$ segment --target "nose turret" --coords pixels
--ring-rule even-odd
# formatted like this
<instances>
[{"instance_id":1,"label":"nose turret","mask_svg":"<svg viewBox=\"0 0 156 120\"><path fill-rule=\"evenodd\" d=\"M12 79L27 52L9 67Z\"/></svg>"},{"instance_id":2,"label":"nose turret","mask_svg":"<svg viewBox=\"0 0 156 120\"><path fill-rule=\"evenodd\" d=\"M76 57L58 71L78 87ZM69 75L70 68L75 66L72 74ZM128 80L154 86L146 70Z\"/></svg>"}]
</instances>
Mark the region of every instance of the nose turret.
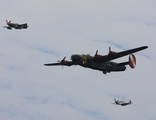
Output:
<instances>
[{"instance_id":1,"label":"nose turret","mask_svg":"<svg viewBox=\"0 0 156 120\"><path fill-rule=\"evenodd\" d=\"M77 62L81 60L81 59L80 55L75 54L71 56L71 59L73 62Z\"/></svg>"}]
</instances>

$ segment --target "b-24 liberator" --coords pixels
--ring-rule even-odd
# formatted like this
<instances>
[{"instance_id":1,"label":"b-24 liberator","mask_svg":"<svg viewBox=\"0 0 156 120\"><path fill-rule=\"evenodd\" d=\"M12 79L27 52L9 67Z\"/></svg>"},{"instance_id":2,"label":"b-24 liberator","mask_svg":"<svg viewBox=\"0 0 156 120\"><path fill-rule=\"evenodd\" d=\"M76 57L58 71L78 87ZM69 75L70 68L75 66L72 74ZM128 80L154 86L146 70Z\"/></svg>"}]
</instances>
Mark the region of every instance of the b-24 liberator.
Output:
<instances>
[{"instance_id":1,"label":"b-24 liberator","mask_svg":"<svg viewBox=\"0 0 156 120\"><path fill-rule=\"evenodd\" d=\"M57 66L61 65L62 66L66 66L79 65L86 68L90 68L90 69L102 71L105 75L107 73L114 72L125 71L126 69L126 65L128 65L132 68L135 68L136 64L136 58L133 53L143 50L148 48L148 46L143 46L141 47L140 47L124 51L120 52L115 52L110 50L112 49L109 47L109 51L108 55L99 55L97 50L94 56L88 55L90 54L85 55L83 54L81 55L77 54L73 54L71 57L71 61L69 61L65 60L66 57L62 58L64 59L60 61L57 62L59 63L53 63L43 64L46 66ZM129 59L128 61L119 63L111 61L112 60L125 56L128 55L129 55Z\"/></svg>"}]
</instances>

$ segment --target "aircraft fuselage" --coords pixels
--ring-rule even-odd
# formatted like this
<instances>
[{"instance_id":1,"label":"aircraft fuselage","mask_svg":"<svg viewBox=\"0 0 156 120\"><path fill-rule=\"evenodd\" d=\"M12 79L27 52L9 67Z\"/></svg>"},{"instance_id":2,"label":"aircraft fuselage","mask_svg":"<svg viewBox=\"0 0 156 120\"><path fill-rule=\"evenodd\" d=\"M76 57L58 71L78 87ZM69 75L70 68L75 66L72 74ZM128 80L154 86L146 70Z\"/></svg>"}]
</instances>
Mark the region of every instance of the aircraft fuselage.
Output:
<instances>
[{"instance_id":1,"label":"aircraft fuselage","mask_svg":"<svg viewBox=\"0 0 156 120\"><path fill-rule=\"evenodd\" d=\"M23 24L11 23L6 24L8 25L8 29L14 28L17 29L26 29L28 27L27 24L28 23Z\"/></svg>"},{"instance_id":2,"label":"aircraft fuselage","mask_svg":"<svg viewBox=\"0 0 156 120\"><path fill-rule=\"evenodd\" d=\"M82 55L74 54L76 55L72 55L71 58L71 59L74 63L83 67L89 68L97 70L103 71L104 74L108 73L106 72L117 71L125 71L126 67L125 65L120 65L114 62L108 61L110 62L99 62L99 63L94 61L93 59L95 58L89 55Z\"/></svg>"}]
</instances>

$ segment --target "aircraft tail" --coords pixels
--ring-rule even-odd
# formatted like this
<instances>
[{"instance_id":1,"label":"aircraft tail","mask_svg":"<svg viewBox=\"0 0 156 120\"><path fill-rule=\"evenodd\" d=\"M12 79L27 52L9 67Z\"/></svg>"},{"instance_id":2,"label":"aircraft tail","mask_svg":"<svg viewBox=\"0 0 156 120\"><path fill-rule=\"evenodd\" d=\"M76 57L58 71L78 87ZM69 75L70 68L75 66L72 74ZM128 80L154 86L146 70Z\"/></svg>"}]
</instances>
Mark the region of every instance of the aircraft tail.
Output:
<instances>
[{"instance_id":1,"label":"aircraft tail","mask_svg":"<svg viewBox=\"0 0 156 120\"><path fill-rule=\"evenodd\" d=\"M128 65L132 68L135 68L136 64L136 57L132 54L130 54L129 57L129 61L120 63L118 65L124 66L122 65Z\"/></svg>"},{"instance_id":2,"label":"aircraft tail","mask_svg":"<svg viewBox=\"0 0 156 120\"><path fill-rule=\"evenodd\" d=\"M129 100L129 104L132 104L131 100Z\"/></svg>"},{"instance_id":3,"label":"aircraft tail","mask_svg":"<svg viewBox=\"0 0 156 120\"><path fill-rule=\"evenodd\" d=\"M136 64L136 58L132 53L129 57L129 65L131 68L135 68Z\"/></svg>"},{"instance_id":4,"label":"aircraft tail","mask_svg":"<svg viewBox=\"0 0 156 120\"><path fill-rule=\"evenodd\" d=\"M22 24L20 25L22 29L23 28L28 28L28 27L27 23Z\"/></svg>"}]
</instances>

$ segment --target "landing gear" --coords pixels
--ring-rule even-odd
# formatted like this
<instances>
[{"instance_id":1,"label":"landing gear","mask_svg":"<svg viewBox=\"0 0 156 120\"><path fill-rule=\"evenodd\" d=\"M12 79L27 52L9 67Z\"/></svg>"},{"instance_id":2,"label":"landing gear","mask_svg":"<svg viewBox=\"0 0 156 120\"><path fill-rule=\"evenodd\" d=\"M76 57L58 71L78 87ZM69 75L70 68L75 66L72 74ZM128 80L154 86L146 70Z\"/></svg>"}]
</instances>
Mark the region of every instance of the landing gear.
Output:
<instances>
[{"instance_id":1,"label":"landing gear","mask_svg":"<svg viewBox=\"0 0 156 120\"><path fill-rule=\"evenodd\" d=\"M103 71L103 74L107 75L105 74L110 73L110 71Z\"/></svg>"},{"instance_id":2,"label":"landing gear","mask_svg":"<svg viewBox=\"0 0 156 120\"><path fill-rule=\"evenodd\" d=\"M108 71L103 71L103 74L106 74L107 72Z\"/></svg>"}]
</instances>

